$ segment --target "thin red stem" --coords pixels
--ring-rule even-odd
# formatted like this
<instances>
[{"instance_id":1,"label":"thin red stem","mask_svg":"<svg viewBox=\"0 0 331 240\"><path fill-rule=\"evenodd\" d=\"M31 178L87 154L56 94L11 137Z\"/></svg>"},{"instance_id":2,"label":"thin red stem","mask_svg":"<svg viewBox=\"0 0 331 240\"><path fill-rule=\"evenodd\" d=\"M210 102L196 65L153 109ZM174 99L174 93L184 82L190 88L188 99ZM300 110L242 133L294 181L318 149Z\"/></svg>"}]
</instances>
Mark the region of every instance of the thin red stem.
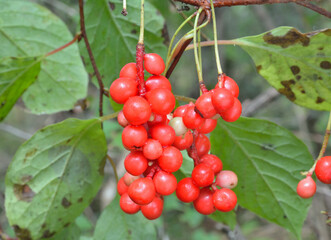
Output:
<instances>
[{"instance_id":1,"label":"thin red stem","mask_svg":"<svg viewBox=\"0 0 331 240\"><path fill-rule=\"evenodd\" d=\"M92 66L94 70L95 75L97 79L99 87L99 115L100 117L103 116L103 102L104 86L101 75L97 67L93 53L91 49L90 45L86 32L84 14L84 7L83 0L79 0L80 18L80 27L81 33L85 43Z\"/></svg>"},{"instance_id":2,"label":"thin red stem","mask_svg":"<svg viewBox=\"0 0 331 240\"><path fill-rule=\"evenodd\" d=\"M136 47L136 62L137 76L136 80L138 84L139 95L143 97L146 93L144 78L144 68L143 64L144 60L144 44L142 43L138 43Z\"/></svg>"},{"instance_id":3,"label":"thin red stem","mask_svg":"<svg viewBox=\"0 0 331 240\"><path fill-rule=\"evenodd\" d=\"M193 133L193 142L190 148L187 149L188 156L192 158L194 162L194 166L198 165L200 161L200 159L197 152L196 145L196 139L198 135L198 134L197 130L194 130Z\"/></svg>"},{"instance_id":4,"label":"thin red stem","mask_svg":"<svg viewBox=\"0 0 331 240\"><path fill-rule=\"evenodd\" d=\"M77 33L73 39L71 41L64 45L56 49L49 52L44 56L47 57L56 53L68 47L77 41L80 41L82 36L82 34L81 33Z\"/></svg>"}]
</instances>

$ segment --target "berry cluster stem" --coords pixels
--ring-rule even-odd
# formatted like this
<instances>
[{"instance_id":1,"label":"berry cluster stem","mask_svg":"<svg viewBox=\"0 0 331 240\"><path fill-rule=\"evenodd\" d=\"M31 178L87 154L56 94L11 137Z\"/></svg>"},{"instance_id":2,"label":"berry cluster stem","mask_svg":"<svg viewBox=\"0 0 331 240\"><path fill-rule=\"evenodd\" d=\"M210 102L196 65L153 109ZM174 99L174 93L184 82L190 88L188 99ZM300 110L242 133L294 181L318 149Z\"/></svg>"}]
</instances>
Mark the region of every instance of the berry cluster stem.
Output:
<instances>
[{"instance_id":1,"label":"berry cluster stem","mask_svg":"<svg viewBox=\"0 0 331 240\"><path fill-rule=\"evenodd\" d=\"M312 175L315 169L316 165L319 160L319 159L323 157L327 147L331 132L331 109L330 112L329 117L325 133L324 138L320 152L313 165L309 171L301 173L303 174L301 175Z\"/></svg>"},{"instance_id":2,"label":"berry cluster stem","mask_svg":"<svg viewBox=\"0 0 331 240\"><path fill-rule=\"evenodd\" d=\"M211 9L212 13L213 25L214 43L214 47L215 53L216 62L218 73L218 74L222 74L223 73L222 68L220 62L219 52L218 48L217 31L216 22L215 11L214 7L213 0L210 0Z\"/></svg>"},{"instance_id":3,"label":"berry cluster stem","mask_svg":"<svg viewBox=\"0 0 331 240\"><path fill-rule=\"evenodd\" d=\"M144 68L143 64L144 60L144 53L145 55L144 48L144 44L139 42L138 43L136 47L136 61L137 77L136 82L137 80L139 93L140 96L144 96L146 92L144 78Z\"/></svg>"},{"instance_id":4,"label":"berry cluster stem","mask_svg":"<svg viewBox=\"0 0 331 240\"><path fill-rule=\"evenodd\" d=\"M143 44L144 44L144 0L141 0L141 11L140 22L141 20L140 25L140 32L139 39L138 43Z\"/></svg>"}]
</instances>

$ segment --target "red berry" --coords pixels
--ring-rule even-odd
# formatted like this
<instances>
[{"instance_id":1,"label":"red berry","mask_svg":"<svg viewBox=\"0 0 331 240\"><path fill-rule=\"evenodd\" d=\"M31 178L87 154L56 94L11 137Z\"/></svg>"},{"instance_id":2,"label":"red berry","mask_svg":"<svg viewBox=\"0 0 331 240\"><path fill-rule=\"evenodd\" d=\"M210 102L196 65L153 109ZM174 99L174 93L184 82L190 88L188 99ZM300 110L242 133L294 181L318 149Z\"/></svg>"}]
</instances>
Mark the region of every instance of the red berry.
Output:
<instances>
[{"instance_id":1,"label":"red berry","mask_svg":"<svg viewBox=\"0 0 331 240\"><path fill-rule=\"evenodd\" d=\"M195 183L200 187L204 187L208 186L212 184L214 180L214 172L211 167L203 163L201 163L194 167L194 168L192 172L192 178Z\"/></svg>"},{"instance_id":2,"label":"red berry","mask_svg":"<svg viewBox=\"0 0 331 240\"><path fill-rule=\"evenodd\" d=\"M183 121L182 117L175 117L169 121L169 126L170 126L175 130L176 136L180 136L186 133L187 131L187 129L183 122Z\"/></svg>"},{"instance_id":3,"label":"red berry","mask_svg":"<svg viewBox=\"0 0 331 240\"><path fill-rule=\"evenodd\" d=\"M127 125L129 126L125 127L122 133L122 142L124 147L129 150L134 150L139 149L144 145L147 140L147 133L146 129L142 126L137 126Z\"/></svg>"},{"instance_id":4,"label":"red berry","mask_svg":"<svg viewBox=\"0 0 331 240\"><path fill-rule=\"evenodd\" d=\"M117 186L117 190L120 196L121 195L122 195L127 192L128 188L129 187L125 184L124 179L123 177L118 181Z\"/></svg>"},{"instance_id":5,"label":"red berry","mask_svg":"<svg viewBox=\"0 0 331 240\"><path fill-rule=\"evenodd\" d=\"M213 191L208 188L202 188L200 191L199 197L193 202L195 209L201 214L208 215L212 213L216 210L213 203Z\"/></svg>"},{"instance_id":6,"label":"red berry","mask_svg":"<svg viewBox=\"0 0 331 240\"><path fill-rule=\"evenodd\" d=\"M123 193L120 199L120 206L123 211L128 214L133 214L137 213L140 209L140 206L131 200L131 199L128 194L129 193Z\"/></svg>"},{"instance_id":7,"label":"red berry","mask_svg":"<svg viewBox=\"0 0 331 240\"><path fill-rule=\"evenodd\" d=\"M109 93L112 99L116 102L120 104L124 104L129 98L130 97L136 96L138 92L137 84L135 80L128 78L118 78L111 84L110 88Z\"/></svg>"},{"instance_id":8,"label":"red berry","mask_svg":"<svg viewBox=\"0 0 331 240\"><path fill-rule=\"evenodd\" d=\"M204 154L200 159L200 163L203 163L211 167L215 174L219 173L222 169L223 165L222 166L222 162L217 156L210 154Z\"/></svg>"},{"instance_id":9,"label":"red berry","mask_svg":"<svg viewBox=\"0 0 331 240\"><path fill-rule=\"evenodd\" d=\"M120 78L124 77L131 78L135 80L137 75L136 64L136 63L131 62L133 63L129 63L124 66L123 67L120 72L119 77L120 75Z\"/></svg>"},{"instance_id":10,"label":"red berry","mask_svg":"<svg viewBox=\"0 0 331 240\"><path fill-rule=\"evenodd\" d=\"M193 141L193 135L191 131L187 131L184 135L178 136L177 135L173 144L173 146L174 146L180 150L184 150L188 148L192 145Z\"/></svg>"},{"instance_id":11,"label":"red berry","mask_svg":"<svg viewBox=\"0 0 331 240\"><path fill-rule=\"evenodd\" d=\"M233 122L237 120L240 116L242 111L242 106L240 102L236 97L234 100L234 104L231 108L226 111L220 113L221 117L226 121L229 122Z\"/></svg>"},{"instance_id":12,"label":"red berry","mask_svg":"<svg viewBox=\"0 0 331 240\"><path fill-rule=\"evenodd\" d=\"M142 206L141 207L141 211L142 213L147 219L152 220L156 219L161 216L163 209L163 199L160 197L156 196L153 200L153 201L146 205Z\"/></svg>"},{"instance_id":13,"label":"red berry","mask_svg":"<svg viewBox=\"0 0 331 240\"><path fill-rule=\"evenodd\" d=\"M162 88L160 89L156 89L152 90L146 94L146 97L151 106L152 112L158 114L162 115L166 115L168 114L174 109L176 102L175 98L171 91L167 89Z\"/></svg>"},{"instance_id":14,"label":"red berry","mask_svg":"<svg viewBox=\"0 0 331 240\"><path fill-rule=\"evenodd\" d=\"M238 179L236 174L233 171L225 170L217 174L215 184L216 182L216 185L222 188L226 188L231 189L235 187L236 187L237 183L238 183Z\"/></svg>"},{"instance_id":15,"label":"red berry","mask_svg":"<svg viewBox=\"0 0 331 240\"><path fill-rule=\"evenodd\" d=\"M151 109L149 104L147 100L142 97L138 96L133 96L135 97L130 97L126 103L124 104L123 111L125 117L130 124L135 125L140 125L146 123L149 119L151 115Z\"/></svg>"},{"instance_id":16,"label":"red berry","mask_svg":"<svg viewBox=\"0 0 331 240\"><path fill-rule=\"evenodd\" d=\"M183 157L180 151L176 148L172 146L167 146L169 147L164 148L163 152L161 156L158 160L159 166L165 171L170 172L174 172L178 170L181 166L183 161Z\"/></svg>"},{"instance_id":17,"label":"red berry","mask_svg":"<svg viewBox=\"0 0 331 240\"><path fill-rule=\"evenodd\" d=\"M197 99L197 100L195 104L196 108L196 112L197 110L201 115L204 118L210 118L214 117L217 113L217 112L213 105L212 100L213 93L212 92L208 92L203 94Z\"/></svg>"},{"instance_id":18,"label":"red berry","mask_svg":"<svg viewBox=\"0 0 331 240\"><path fill-rule=\"evenodd\" d=\"M146 90L147 92L152 90L155 89L164 88L169 90L172 91L171 83L170 82L166 77L159 75L155 76L155 75L148 78L145 83Z\"/></svg>"},{"instance_id":19,"label":"red berry","mask_svg":"<svg viewBox=\"0 0 331 240\"><path fill-rule=\"evenodd\" d=\"M206 134L207 134L211 132L216 128L217 124L217 120L215 119L205 119L205 122L196 129L199 133Z\"/></svg>"},{"instance_id":20,"label":"red berry","mask_svg":"<svg viewBox=\"0 0 331 240\"><path fill-rule=\"evenodd\" d=\"M177 185L177 181L174 175L161 170L155 174L153 180L155 185L156 191L157 192L162 195L169 195L173 193L176 189Z\"/></svg>"},{"instance_id":21,"label":"red berry","mask_svg":"<svg viewBox=\"0 0 331 240\"><path fill-rule=\"evenodd\" d=\"M165 64L161 56L155 53L144 54L144 67L146 71L154 75L158 75L162 74L165 69Z\"/></svg>"},{"instance_id":22,"label":"red berry","mask_svg":"<svg viewBox=\"0 0 331 240\"><path fill-rule=\"evenodd\" d=\"M118 114L117 119L119 124L123 127L125 127L129 125L129 123L125 117L123 111L120 111Z\"/></svg>"},{"instance_id":23,"label":"red berry","mask_svg":"<svg viewBox=\"0 0 331 240\"><path fill-rule=\"evenodd\" d=\"M215 108L219 114L220 113L223 112L231 108L234 104L234 99L235 99L231 92L224 88L218 88L213 90L212 99L212 103Z\"/></svg>"},{"instance_id":24,"label":"red berry","mask_svg":"<svg viewBox=\"0 0 331 240\"><path fill-rule=\"evenodd\" d=\"M138 176L144 173L145 170L147 169L148 163L147 159L144 157L143 153L138 151L135 151L128 154L124 161L124 165L127 172L131 174L131 175Z\"/></svg>"},{"instance_id":25,"label":"red berry","mask_svg":"<svg viewBox=\"0 0 331 240\"><path fill-rule=\"evenodd\" d=\"M204 135L204 134L200 134L196 137L195 144L198 156L201 157L203 156L209 152L211 147L210 141L207 136Z\"/></svg>"},{"instance_id":26,"label":"red berry","mask_svg":"<svg viewBox=\"0 0 331 240\"><path fill-rule=\"evenodd\" d=\"M297 194L302 198L308 198L313 197L316 191L316 184L314 180L313 180L311 176L306 176L306 177L307 178L300 180L297 186Z\"/></svg>"},{"instance_id":27,"label":"red berry","mask_svg":"<svg viewBox=\"0 0 331 240\"><path fill-rule=\"evenodd\" d=\"M123 177L123 180L126 185L126 186L130 186L132 182L136 181L135 180L140 178L140 176L134 176L126 172Z\"/></svg>"},{"instance_id":28,"label":"red berry","mask_svg":"<svg viewBox=\"0 0 331 240\"><path fill-rule=\"evenodd\" d=\"M224 88L230 91L235 98L238 98L239 94L239 88L236 82L231 78L227 76L225 76L224 83ZM215 87L216 88L220 88L221 84L221 82L218 82Z\"/></svg>"},{"instance_id":29,"label":"red berry","mask_svg":"<svg viewBox=\"0 0 331 240\"><path fill-rule=\"evenodd\" d=\"M155 187L152 179L150 178L141 178L136 180L129 186L128 193L130 198L136 203L140 205L145 205L149 203L154 199L155 195Z\"/></svg>"},{"instance_id":30,"label":"red berry","mask_svg":"<svg viewBox=\"0 0 331 240\"><path fill-rule=\"evenodd\" d=\"M195 129L197 128L204 123L205 119L201 116L195 110L195 106L188 106L185 111L185 113L183 117L183 121L186 127L190 129Z\"/></svg>"},{"instance_id":31,"label":"red berry","mask_svg":"<svg viewBox=\"0 0 331 240\"><path fill-rule=\"evenodd\" d=\"M176 196L177 194L178 199L184 202L191 202L195 200L199 197L200 192L200 188L193 182L192 178L188 178L185 178L179 181L177 185Z\"/></svg>"},{"instance_id":32,"label":"red berry","mask_svg":"<svg viewBox=\"0 0 331 240\"><path fill-rule=\"evenodd\" d=\"M158 140L161 144L163 146L167 146L172 145L175 139L176 135L174 130L171 126L164 124L158 124L150 128L150 133L152 138Z\"/></svg>"},{"instance_id":33,"label":"red berry","mask_svg":"<svg viewBox=\"0 0 331 240\"><path fill-rule=\"evenodd\" d=\"M146 158L150 160L154 160L158 158L162 155L163 150L162 146L158 140L150 139L148 139L143 147L143 154Z\"/></svg>"},{"instance_id":34,"label":"red berry","mask_svg":"<svg viewBox=\"0 0 331 240\"><path fill-rule=\"evenodd\" d=\"M187 108L189 105L187 104L185 105L183 105L176 108L173 114L174 119L176 117L183 117ZM193 102L192 105L193 106L194 106Z\"/></svg>"},{"instance_id":35,"label":"red berry","mask_svg":"<svg viewBox=\"0 0 331 240\"><path fill-rule=\"evenodd\" d=\"M315 168L315 173L317 177L319 180L320 181L326 184L331 184L331 156L327 156L323 157L319 160L318 161Z\"/></svg>"},{"instance_id":36,"label":"red berry","mask_svg":"<svg viewBox=\"0 0 331 240\"><path fill-rule=\"evenodd\" d=\"M160 124L166 124L168 122L167 115L161 115L153 113L152 114L150 119L147 123L149 127L153 127L152 126L162 123Z\"/></svg>"},{"instance_id":37,"label":"red berry","mask_svg":"<svg viewBox=\"0 0 331 240\"><path fill-rule=\"evenodd\" d=\"M221 189L218 189L214 192L213 197L213 201L214 205L219 211L226 212L230 211L234 209L237 203L237 197L235 193L232 190L225 188Z\"/></svg>"}]
</instances>

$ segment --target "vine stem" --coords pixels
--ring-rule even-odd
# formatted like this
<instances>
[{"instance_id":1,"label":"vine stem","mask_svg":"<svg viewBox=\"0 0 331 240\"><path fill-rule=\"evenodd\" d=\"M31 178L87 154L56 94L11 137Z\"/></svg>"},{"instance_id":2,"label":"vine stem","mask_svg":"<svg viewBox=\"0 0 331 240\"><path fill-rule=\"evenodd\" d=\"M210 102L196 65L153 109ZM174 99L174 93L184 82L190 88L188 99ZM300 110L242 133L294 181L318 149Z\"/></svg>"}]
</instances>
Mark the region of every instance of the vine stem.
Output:
<instances>
[{"instance_id":1,"label":"vine stem","mask_svg":"<svg viewBox=\"0 0 331 240\"><path fill-rule=\"evenodd\" d=\"M113 119L117 117L119 113L119 111L108 115L107 115L100 117L99 118L101 122L105 122L104 121Z\"/></svg>"},{"instance_id":2,"label":"vine stem","mask_svg":"<svg viewBox=\"0 0 331 240\"><path fill-rule=\"evenodd\" d=\"M197 39L197 27L198 21L201 11L199 11L196 16L194 23L194 33L193 38L194 52L195 62L197 70L199 83L201 83L203 81L202 72L201 68L198 54Z\"/></svg>"},{"instance_id":3,"label":"vine stem","mask_svg":"<svg viewBox=\"0 0 331 240\"><path fill-rule=\"evenodd\" d=\"M124 17L125 16L128 14L127 9L127 5L126 0L123 0L123 9L121 13Z\"/></svg>"},{"instance_id":4,"label":"vine stem","mask_svg":"<svg viewBox=\"0 0 331 240\"><path fill-rule=\"evenodd\" d=\"M107 158L111 165L113 169L116 181L117 183L119 180L118 173L117 172L116 165L113 160L110 156L111 155L107 154Z\"/></svg>"},{"instance_id":5,"label":"vine stem","mask_svg":"<svg viewBox=\"0 0 331 240\"><path fill-rule=\"evenodd\" d=\"M45 56L46 57L50 56L58 52L59 52L64 49L70 46L76 42L77 41L79 42L81 39L82 35L81 31L80 33L77 33L73 39L69 42L58 48L47 53Z\"/></svg>"},{"instance_id":6,"label":"vine stem","mask_svg":"<svg viewBox=\"0 0 331 240\"><path fill-rule=\"evenodd\" d=\"M80 26L81 34L84 39L84 40L93 69L98 82L99 88L99 116L102 117L103 115L103 99L104 89L104 85L102 81L102 78L96 64L94 56L92 51L90 45L86 32L85 22L84 13L84 7L83 0L79 0L80 18Z\"/></svg>"},{"instance_id":7,"label":"vine stem","mask_svg":"<svg viewBox=\"0 0 331 240\"><path fill-rule=\"evenodd\" d=\"M323 157L327 147L331 132L331 111L330 109L329 117L325 133L324 138L321 149L318 156L313 165L310 169L309 171L301 173L303 175L312 175L315 169L317 162Z\"/></svg>"},{"instance_id":8,"label":"vine stem","mask_svg":"<svg viewBox=\"0 0 331 240\"><path fill-rule=\"evenodd\" d=\"M141 12L140 21L141 19L140 28L140 32L139 39L138 43L143 44L144 44L144 0L141 0Z\"/></svg>"},{"instance_id":9,"label":"vine stem","mask_svg":"<svg viewBox=\"0 0 331 240\"><path fill-rule=\"evenodd\" d=\"M215 11L213 1L214 0L210 0L211 9L212 13L213 25L214 43L214 47L215 53L216 62L218 74L219 75L223 73L222 68L220 62L219 52L218 48L217 39L217 31L216 22Z\"/></svg>"},{"instance_id":10,"label":"vine stem","mask_svg":"<svg viewBox=\"0 0 331 240\"><path fill-rule=\"evenodd\" d=\"M217 44L220 45L242 45L242 43L234 40L217 40ZM212 46L215 44L215 41L204 41L200 43L201 47ZM192 44L191 44L187 46L186 50L190 50L194 49L194 45Z\"/></svg>"}]
</instances>

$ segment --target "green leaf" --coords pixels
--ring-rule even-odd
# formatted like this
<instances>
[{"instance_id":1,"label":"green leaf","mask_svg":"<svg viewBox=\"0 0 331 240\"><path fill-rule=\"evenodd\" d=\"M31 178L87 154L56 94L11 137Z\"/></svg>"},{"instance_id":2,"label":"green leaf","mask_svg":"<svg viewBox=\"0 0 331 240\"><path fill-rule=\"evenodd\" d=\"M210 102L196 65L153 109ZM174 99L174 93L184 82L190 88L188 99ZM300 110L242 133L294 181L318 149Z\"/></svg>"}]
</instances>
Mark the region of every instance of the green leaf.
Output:
<instances>
[{"instance_id":1,"label":"green leaf","mask_svg":"<svg viewBox=\"0 0 331 240\"><path fill-rule=\"evenodd\" d=\"M292 232L300 239L301 229L311 203L311 199L301 199L296 192L296 187L299 181L303 178L299 172L309 169L314 161L306 146L289 131L271 122L264 120L245 118L241 118L233 123L228 123L224 121L219 121L218 125L211 135L212 152L220 157L223 163L223 169L228 170L233 170L238 175L238 185L234 190L237 195L239 204L260 216L285 228Z\"/></svg>"},{"instance_id":2,"label":"green leaf","mask_svg":"<svg viewBox=\"0 0 331 240\"><path fill-rule=\"evenodd\" d=\"M0 59L0 121L2 121L10 111L18 99L23 93L37 78L40 71L40 59L36 57L18 58L8 57Z\"/></svg>"},{"instance_id":3,"label":"green leaf","mask_svg":"<svg viewBox=\"0 0 331 240\"><path fill-rule=\"evenodd\" d=\"M122 211L119 205L119 201L120 197L117 195L115 199L104 209L97 223L93 239L96 240L120 240L129 239L133 240L150 239L156 239L156 229L152 221L148 220L139 212L138 214L132 215L127 214Z\"/></svg>"},{"instance_id":4,"label":"green leaf","mask_svg":"<svg viewBox=\"0 0 331 240\"><path fill-rule=\"evenodd\" d=\"M270 84L291 101L299 105L316 110L325 110L329 111L331 107L331 28L310 33L303 34L294 28L288 27L280 27L260 35L241 38L234 41L238 44L253 58L259 74L263 76Z\"/></svg>"},{"instance_id":5,"label":"green leaf","mask_svg":"<svg viewBox=\"0 0 331 240\"><path fill-rule=\"evenodd\" d=\"M6 200L5 204L7 216L17 235L21 239L38 239L42 237L50 237L59 232L66 226L74 221L90 203L98 191L103 181L103 170L107 148L105 137L98 119L84 120L68 119L60 123L48 126L40 130L30 139L21 146L16 153L8 169L6 177Z\"/></svg>"},{"instance_id":6,"label":"green leaf","mask_svg":"<svg viewBox=\"0 0 331 240\"><path fill-rule=\"evenodd\" d=\"M65 228L60 232L53 237L51 238L45 238L48 240L78 240L80 239L80 235L81 233L80 229L76 223L74 223L69 226Z\"/></svg>"},{"instance_id":7,"label":"green leaf","mask_svg":"<svg viewBox=\"0 0 331 240\"><path fill-rule=\"evenodd\" d=\"M0 58L14 56L18 57L37 56L43 55L71 41L73 37L63 22L48 10L38 5L28 1L6 0L0 0ZM34 113L52 113L60 111L72 109L77 100L85 97L87 93L87 85L88 81L87 74L81 60L77 44L74 44L69 47L42 60L41 65L41 71L35 83L24 93L23 98L26 106Z\"/></svg>"},{"instance_id":8,"label":"green leaf","mask_svg":"<svg viewBox=\"0 0 331 240\"><path fill-rule=\"evenodd\" d=\"M135 53L139 35L140 19L140 2L134 1L127 1L127 6L128 16L121 15L123 0L114 0L110 1L104 0L87 0L85 7L85 11L87 34L89 38L92 50L95 57L97 66L100 71L104 81L105 86L109 87L112 81L119 77L120 70L127 62L135 62ZM145 2L145 37L144 35L145 51L148 53L154 52L160 54L164 59L167 49L163 43L162 30L164 26L164 19L149 2ZM88 71L93 72L92 67L83 43L80 44Z\"/></svg>"}]
</instances>

